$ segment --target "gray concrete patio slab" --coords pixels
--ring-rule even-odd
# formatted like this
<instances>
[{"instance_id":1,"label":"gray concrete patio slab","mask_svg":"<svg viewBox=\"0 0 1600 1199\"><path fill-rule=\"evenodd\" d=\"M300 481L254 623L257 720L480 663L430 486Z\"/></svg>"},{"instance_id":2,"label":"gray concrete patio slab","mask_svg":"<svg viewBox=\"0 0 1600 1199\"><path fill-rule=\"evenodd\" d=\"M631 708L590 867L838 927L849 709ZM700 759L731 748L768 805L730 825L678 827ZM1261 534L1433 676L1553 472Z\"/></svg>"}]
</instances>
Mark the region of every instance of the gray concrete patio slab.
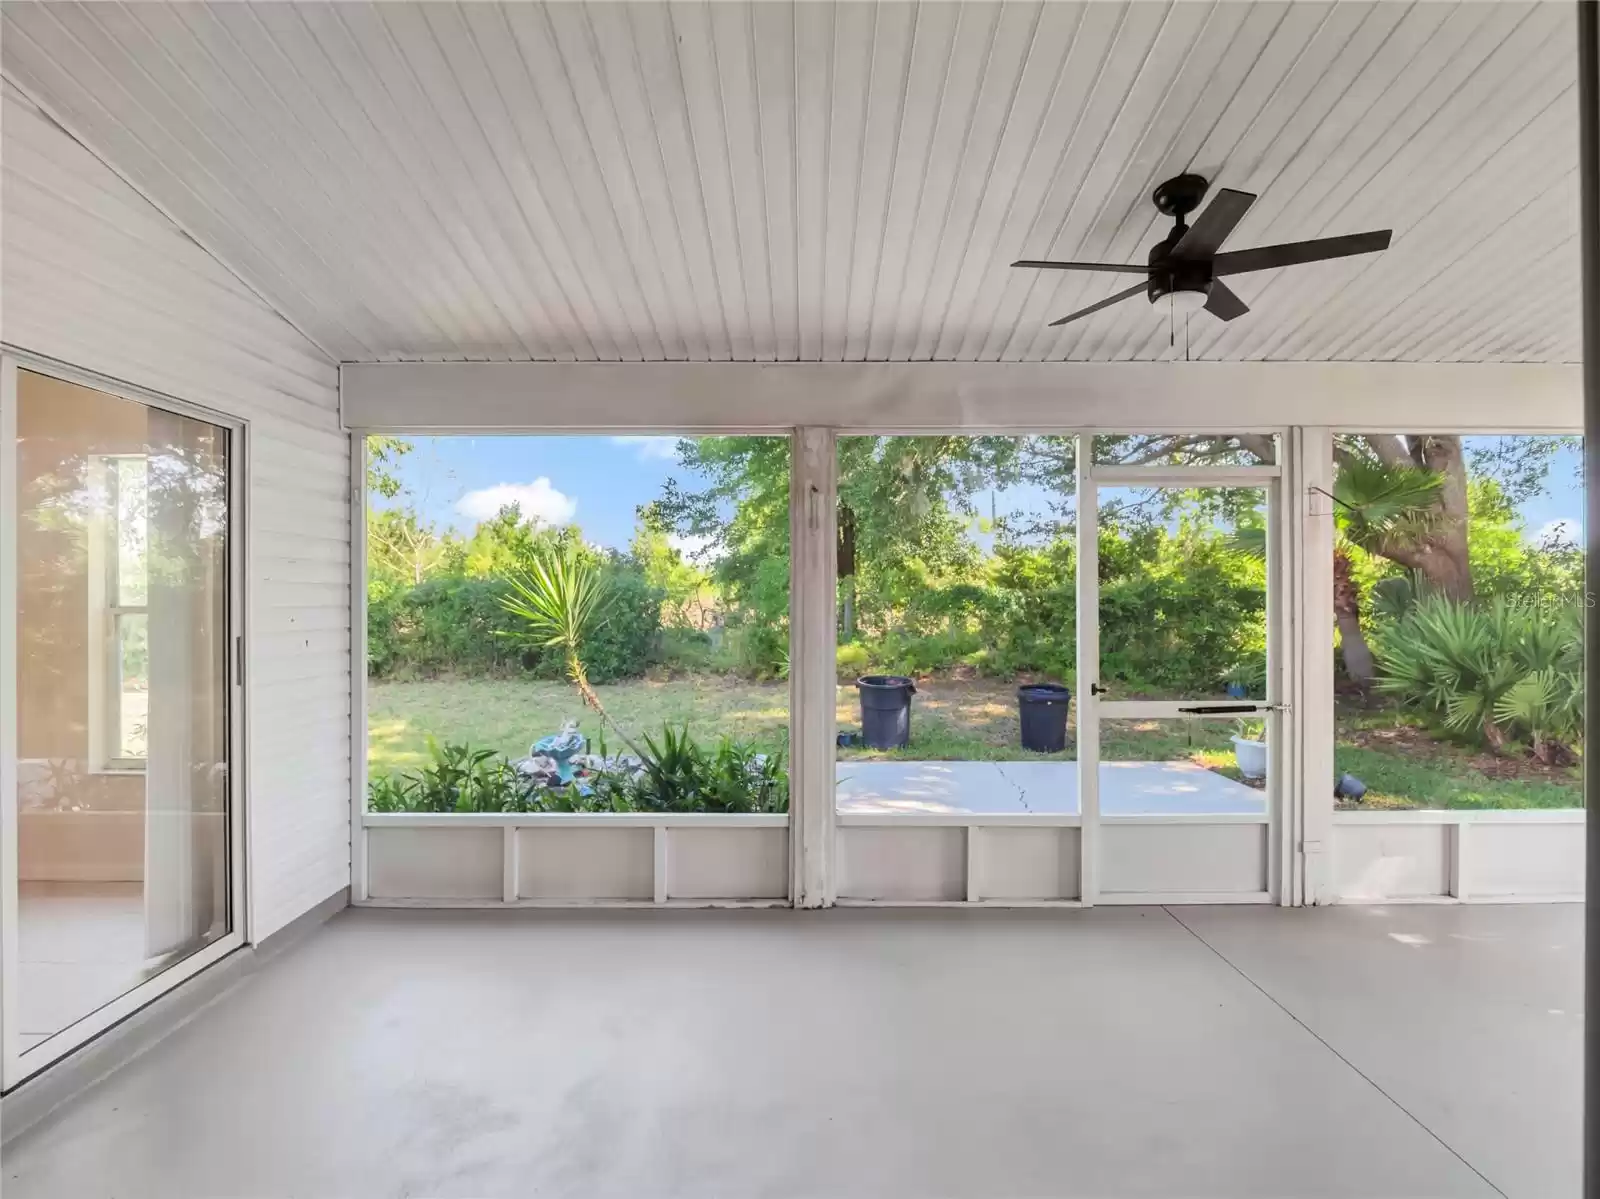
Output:
<instances>
[{"instance_id":1,"label":"gray concrete patio slab","mask_svg":"<svg viewBox=\"0 0 1600 1199\"><path fill-rule=\"evenodd\" d=\"M1173 908L1173 915L1425 1127L1463 1155L1487 1180L1510 1199L1538 1199L1581 1193L1583 991L1582 968L1583 907L1575 904L1342 906L1290 917L1276 910L1224 906Z\"/></svg>"},{"instance_id":2,"label":"gray concrete patio slab","mask_svg":"<svg viewBox=\"0 0 1600 1199\"><path fill-rule=\"evenodd\" d=\"M1504 1124L1457 1138L1404 1098L1404 1087L1434 1088L1427 1061L1397 1057L1394 1072L1425 1071L1380 1087L1338 1036L1316 1035L1274 991L1286 957L1316 957L1359 913L1268 910L1211 944L1159 907L1068 912L536 912L352 911L249 978L162 1043L6 1146L5 1199L216 1199L221 1196L644 1197L745 1196L897 1199L1019 1197L1477 1197L1572 1194L1540 1187L1575 1178L1578 1144L1563 1116L1555 1140L1527 1146ZM1339 1001L1400 1037L1436 1038L1439 1056L1469 1050L1483 1066L1452 1082L1455 1106L1494 1104L1507 1081L1572 1095L1581 1056L1543 1057L1512 1074L1487 1062L1479 1045L1510 1058L1551 1006L1575 1007L1573 986L1528 989L1490 941L1449 941L1446 931L1545 939L1544 915L1524 907L1496 920L1480 910L1419 909L1405 927L1455 951L1416 955L1414 969L1392 976L1383 937L1364 938L1329 956L1340 972ZM1479 992L1466 976L1499 976L1494 990ZM1569 970L1578 959L1577 940L1562 936Z\"/></svg>"},{"instance_id":3,"label":"gray concrete patio slab","mask_svg":"<svg viewBox=\"0 0 1600 1199\"><path fill-rule=\"evenodd\" d=\"M847 813L1078 813L1079 807L1077 762L845 761L837 764L838 810ZM1266 794L1190 762L1103 762L1100 767L1100 802L1102 814L1264 814Z\"/></svg>"}]
</instances>

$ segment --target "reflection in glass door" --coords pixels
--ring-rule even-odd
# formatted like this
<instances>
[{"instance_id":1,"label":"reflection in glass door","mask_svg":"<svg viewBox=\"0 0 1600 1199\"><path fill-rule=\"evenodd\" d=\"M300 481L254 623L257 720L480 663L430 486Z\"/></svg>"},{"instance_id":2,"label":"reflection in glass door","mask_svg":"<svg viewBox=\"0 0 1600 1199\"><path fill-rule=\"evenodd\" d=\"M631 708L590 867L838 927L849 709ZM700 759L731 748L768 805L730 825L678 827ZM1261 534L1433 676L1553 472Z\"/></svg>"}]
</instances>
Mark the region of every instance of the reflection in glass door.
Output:
<instances>
[{"instance_id":1,"label":"reflection in glass door","mask_svg":"<svg viewBox=\"0 0 1600 1199\"><path fill-rule=\"evenodd\" d=\"M7 363L5 505L12 511L5 579L14 603L14 704L8 709L8 841L16 855L6 928L8 1085L111 1022L176 965L214 956L237 942L230 770L232 746L231 430L223 426Z\"/></svg>"},{"instance_id":2,"label":"reflection in glass door","mask_svg":"<svg viewBox=\"0 0 1600 1199\"><path fill-rule=\"evenodd\" d=\"M1149 902L1158 897L1207 901L1266 900L1274 894L1272 840L1283 729L1273 618L1277 476L1275 463L1249 461L1094 462L1090 468L1083 536L1093 538L1096 566L1082 596L1095 621L1079 654L1087 739L1093 737L1098 902Z\"/></svg>"}]
</instances>

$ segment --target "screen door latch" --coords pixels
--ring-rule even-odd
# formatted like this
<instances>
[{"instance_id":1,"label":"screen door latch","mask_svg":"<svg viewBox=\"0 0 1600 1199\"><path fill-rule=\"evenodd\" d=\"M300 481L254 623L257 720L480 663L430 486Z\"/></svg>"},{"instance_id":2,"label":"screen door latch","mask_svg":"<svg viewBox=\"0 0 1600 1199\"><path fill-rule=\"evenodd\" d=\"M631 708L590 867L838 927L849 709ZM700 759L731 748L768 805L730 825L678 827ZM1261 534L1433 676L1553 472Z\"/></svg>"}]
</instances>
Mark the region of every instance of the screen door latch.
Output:
<instances>
[{"instance_id":1,"label":"screen door latch","mask_svg":"<svg viewBox=\"0 0 1600 1199\"><path fill-rule=\"evenodd\" d=\"M1289 704L1250 703L1241 704L1221 704L1181 707L1177 710L1182 714L1203 715L1216 715L1239 714L1289 710Z\"/></svg>"}]
</instances>

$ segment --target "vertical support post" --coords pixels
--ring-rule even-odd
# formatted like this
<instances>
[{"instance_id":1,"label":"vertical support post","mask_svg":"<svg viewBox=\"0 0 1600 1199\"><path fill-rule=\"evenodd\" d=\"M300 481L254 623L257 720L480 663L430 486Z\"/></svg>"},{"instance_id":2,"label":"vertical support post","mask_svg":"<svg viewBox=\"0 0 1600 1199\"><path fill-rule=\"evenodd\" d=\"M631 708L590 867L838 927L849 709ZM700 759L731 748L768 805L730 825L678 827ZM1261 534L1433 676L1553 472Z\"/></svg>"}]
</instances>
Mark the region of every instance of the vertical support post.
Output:
<instances>
[{"instance_id":1,"label":"vertical support post","mask_svg":"<svg viewBox=\"0 0 1600 1199\"><path fill-rule=\"evenodd\" d=\"M1267 579L1266 698L1275 707L1266 714L1270 831L1276 834L1269 851L1268 889L1282 907L1300 904L1301 858L1295 853L1301 821L1303 791L1292 768L1298 758L1293 688L1299 677L1291 647L1296 644L1297 610L1291 599L1295 594L1293 542L1286 532L1295 522L1285 518L1284 506L1298 478L1290 436L1280 438L1280 463L1285 473L1267 489Z\"/></svg>"},{"instance_id":2,"label":"vertical support post","mask_svg":"<svg viewBox=\"0 0 1600 1199\"><path fill-rule=\"evenodd\" d=\"M1585 521L1585 744L1592 747L1600 735L1600 638L1596 637L1593 601L1600 588L1600 7L1595 0L1580 0L1577 12L1582 315L1583 353ZM1600 912L1600 770L1585 766L1584 783L1587 817L1586 849L1585 1002L1584 1197L1600 1199L1600 1034Z\"/></svg>"},{"instance_id":3,"label":"vertical support post","mask_svg":"<svg viewBox=\"0 0 1600 1199\"><path fill-rule=\"evenodd\" d=\"M668 898L669 842L669 831L666 826L657 824L653 829L653 899L656 904L664 904Z\"/></svg>"},{"instance_id":4,"label":"vertical support post","mask_svg":"<svg viewBox=\"0 0 1600 1199\"><path fill-rule=\"evenodd\" d=\"M350 824L351 899L357 904L368 900L367 844L364 817L366 808L368 740L366 689L367 653L366 560L366 501L367 442L365 432L353 429L350 434L349 483L350 505L349 544L350 548Z\"/></svg>"},{"instance_id":5,"label":"vertical support post","mask_svg":"<svg viewBox=\"0 0 1600 1199\"><path fill-rule=\"evenodd\" d=\"M966 899L968 903L978 903L982 897L980 874L981 848L980 850L981 830L976 824L968 824L965 829L966 837Z\"/></svg>"},{"instance_id":6,"label":"vertical support post","mask_svg":"<svg viewBox=\"0 0 1600 1199\"><path fill-rule=\"evenodd\" d=\"M1333 902L1333 800L1335 716L1334 712L1333 585L1334 520L1333 501L1333 437L1329 428L1311 427L1293 430L1292 512L1288 523L1298 531L1289 565L1293 576L1292 605L1297 616L1292 647L1295 682L1291 691L1296 767L1284 772L1290 792L1281 798L1285 809L1294 809L1298 839L1290 848L1298 850L1301 884L1296 902L1317 904Z\"/></svg>"},{"instance_id":7,"label":"vertical support post","mask_svg":"<svg viewBox=\"0 0 1600 1199\"><path fill-rule=\"evenodd\" d=\"M1470 898L1470 823L1463 819L1449 826L1449 894L1460 901Z\"/></svg>"},{"instance_id":8,"label":"vertical support post","mask_svg":"<svg viewBox=\"0 0 1600 1199\"><path fill-rule=\"evenodd\" d=\"M791 549L790 688L792 742L790 795L791 901L798 907L830 907L835 899L836 716L835 697L837 560L836 551L837 469L834 436L830 428L797 427L792 446L790 510Z\"/></svg>"},{"instance_id":9,"label":"vertical support post","mask_svg":"<svg viewBox=\"0 0 1600 1199\"><path fill-rule=\"evenodd\" d=\"M1098 899L1100 823L1099 818L1099 703L1095 690L1098 686L1099 665L1098 506L1092 467L1093 434L1079 434L1076 439L1076 511L1077 531L1076 628L1077 748L1080 808L1080 903L1091 907Z\"/></svg>"},{"instance_id":10,"label":"vertical support post","mask_svg":"<svg viewBox=\"0 0 1600 1199\"><path fill-rule=\"evenodd\" d=\"M503 901L508 904L516 902L518 898L520 866L519 853L519 831L516 825L507 823L503 827Z\"/></svg>"},{"instance_id":11,"label":"vertical support post","mask_svg":"<svg viewBox=\"0 0 1600 1199\"><path fill-rule=\"evenodd\" d=\"M18 639L18 585L17 530L20 493L17 454L18 364L12 359L0 356L0 1084L9 1087L17 1081L19 1049L18 1002L18 941L19 889L17 768L19 715L17 643Z\"/></svg>"}]
</instances>

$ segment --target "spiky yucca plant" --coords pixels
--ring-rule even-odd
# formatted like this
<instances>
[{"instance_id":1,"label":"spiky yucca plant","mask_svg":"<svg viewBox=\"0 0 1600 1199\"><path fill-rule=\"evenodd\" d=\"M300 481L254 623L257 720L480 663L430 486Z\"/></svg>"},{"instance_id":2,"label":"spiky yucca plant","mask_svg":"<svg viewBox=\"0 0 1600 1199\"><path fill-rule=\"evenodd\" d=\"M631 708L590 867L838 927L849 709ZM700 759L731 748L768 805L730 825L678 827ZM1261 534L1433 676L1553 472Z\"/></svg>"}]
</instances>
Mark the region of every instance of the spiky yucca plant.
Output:
<instances>
[{"instance_id":1,"label":"spiky yucca plant","mask_svg":"<svg viewBox=\"0 0 1600 1199\"><path fill-rule=\"evenodd\" d=\"M596 712L603 725L609 725L636 756L644 756L610 716L589 681L583 658L583 645L608 619L609 592L604 578L594 564L579 556L575 546L558 553L534 556L525 572L510 575L504 580L512 592L499 600L505 609L528 624L527 640L540 647L561 649L568 675L586 705Z\"/></svg>"}]
</instances>

